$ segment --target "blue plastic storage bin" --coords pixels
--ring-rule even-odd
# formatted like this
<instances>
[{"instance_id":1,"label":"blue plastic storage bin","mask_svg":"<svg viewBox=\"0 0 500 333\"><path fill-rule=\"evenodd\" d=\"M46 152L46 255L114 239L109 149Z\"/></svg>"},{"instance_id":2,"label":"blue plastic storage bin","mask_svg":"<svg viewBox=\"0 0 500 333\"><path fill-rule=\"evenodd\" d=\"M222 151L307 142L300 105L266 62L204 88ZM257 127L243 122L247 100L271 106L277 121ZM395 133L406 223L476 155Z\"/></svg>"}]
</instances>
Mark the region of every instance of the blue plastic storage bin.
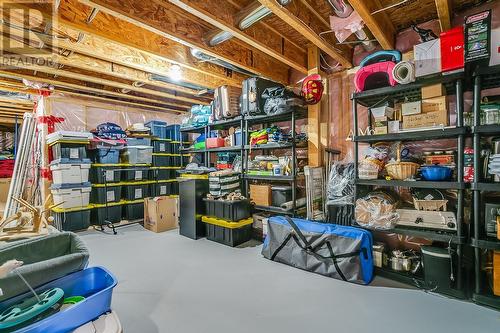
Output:
<instances>
[{"instance_id":1,"label":"blue plastic storage bin","mask_svg":"<svg viewBox=\"0 0 500 333\"><path fill-rule=\"evenodd\" d=\"M155 136L162 139L167 139L167 123L163 121L159 121L156 120L145 123L145 126L150 128L151 132L151 135Z\"/></svg>"},{"instance_id":2,"label":"blue plastic storage bin","mask_svg":"<svg viewBox=\"0 0 500 333\"><path fill-rule=\"evenodd\" d=\"M97 147L94 153L94 160L96 163L103 164L118 164L119 162L120 151L123 147Z\"/></svg>"},{"instance_id":3,"label":"blue plastic storage bin","mask_svg":"<svg viewBox=\"0 0 500 333\"><path fill-rule=\"evenodd\" d=\"M234 133L234 138L235 146L241 146L242 144L242 133L241 129L236 129Z\"/></svg>"},{"instance_id":4,"label":"blue plastic storage bin","mask_svg":"<svg viewBox=\"0 0 500 333\"><path fill-rule=\"evenodd\" d=\"M56 287L63 289L65 298L73 296L84 296L84 300L76 304L35 323L17 330L14 332L21 333L67 333L96 318L110 310L113 289L117 283L116 278L108 271L102 267L91 267L65 276L48 283L36 289L38 293L48 289ZM5 301L0 304L0 313L23 299L33 295L29 292L10 299Z\"/></svg>"}]
</instances>

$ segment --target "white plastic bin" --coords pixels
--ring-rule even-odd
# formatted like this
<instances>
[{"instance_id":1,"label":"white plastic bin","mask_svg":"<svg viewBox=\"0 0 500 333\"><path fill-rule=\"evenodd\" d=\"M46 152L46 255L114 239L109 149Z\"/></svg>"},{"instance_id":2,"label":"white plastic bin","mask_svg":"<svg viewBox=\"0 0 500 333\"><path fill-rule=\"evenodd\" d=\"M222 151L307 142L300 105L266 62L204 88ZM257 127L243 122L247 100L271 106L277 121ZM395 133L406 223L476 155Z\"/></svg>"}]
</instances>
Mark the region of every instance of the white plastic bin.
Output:
<instances>
[{"instance_id":1,"label":"white plastic bin","mask_svg":"<svg viewBox=\"0 0 500 333\"><path fill-rule=\"evenodd\" d=\"M58 208L65 209L75 208L80 207L85 207L89 205L91 188L91 184L87 182L82 184L74 185L76 184L53 184L50 189L53 196L53 200L55 205L62 203Z\"/></svg>"},{"instance_id":2,"label":"white plastic bin","mask_svg":"<svg viewBox=\"0 0 500 333\"><path fill-rule=\"evenodd\" d=\"M152 164L152 159L153 147L149 146L128 146L122 150L121 159L122 163L133 164Z\"/></svg>"},{"instance_id":3,"label":"white plastic bin","mask_svg":"<svg viewBox=\"0 0 500 333\"><path fill-rule=\"evenodd\" d=\"M85 159L80 162L75 162L74 160L64 159L59 159L51 162L50 169L52 172L53 184L78 184L85 183L89 181L89 171L91 164L90 159Z\"/></svg>"}]
</instances>

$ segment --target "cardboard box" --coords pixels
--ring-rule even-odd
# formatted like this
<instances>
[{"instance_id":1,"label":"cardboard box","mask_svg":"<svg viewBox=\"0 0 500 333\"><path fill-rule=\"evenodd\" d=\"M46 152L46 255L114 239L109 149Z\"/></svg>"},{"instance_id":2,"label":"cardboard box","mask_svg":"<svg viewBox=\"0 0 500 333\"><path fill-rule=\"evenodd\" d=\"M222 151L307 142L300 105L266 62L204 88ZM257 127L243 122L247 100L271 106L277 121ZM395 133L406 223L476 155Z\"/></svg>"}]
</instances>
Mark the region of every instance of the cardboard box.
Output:
<instances>
[{"instance_id":1,"label":"cardboard box","mask_svg":"<svg viewBox=\"0 0 500 333\"><path fill-rule=\"evenodd\" d=\"M259 185L251 184L250 187L250 197L251 201L255 203L255 205L264 206L271 206L272 202L272 197L271 186L266 184L267 185Z\"/></svg>"},{"instance_id":2,"label":"cardboard box","mask_svg":"<svg viewBox=\"0 0 500 333\"><path fill-rule=\"evenodd\" d=\"M423 43L414 46L414 53L415 65L416 77L420 77L437 73L441 73L441 57L440 38Z\"/></svg>"},{"instance_id":3,"label":"cardboard box","mask_svg":"<svg viewBox=\"0 0 500 333\"><path fill-rule=\"evenodd\" d=\"M422 99L427 99L435 97L446 96L446 90L443 84L440 83L432 85L421 87L421 95Z\"/></svg>"},{"instance_id":4,"label":"cardboard box","mask_svg":"<svg viewBox=\"0 0 500 333\"><path fill-rule=\"evenodd\" d=\"M446 96L440 96L442 97L437 97L429 99L422 100L422 113L437 112L437 111L446 112L447 110L447 100Z\"/></svg>"},{"instance_id":5,"label":"cardboard box","mask_svg":"<svg viewBox=\"0 0 500 333\"><path fill-rule=\"evenodd\" d=\"M500 251L494 251L493 254L493 291L494 295L499 296L500 296Z\"/></svg>"},{"instance_id":6,"label":"cardboard box","mask_svg":"<svg viewBox=\"0 0 500 333\"><path fill-rule=\"evenodd\" d=\"M432 112L419 114L415 115L405 116L403 118L403 129L410 129L419 128L434 127L442 125L443 126L448 126L448 117L447 112L438 111L436 112Z\"/></svg>"},{"instance_id":7,"label":"cardboard box","mask_svg":"<svg viewBox=\"0 0 500 333\"><path fill-rule=\"evenodd\" d=\"M375 127L374 130L374 134L376 135L387 134L388 132L388 127L386 126L378 126L380 127Z\"/></svg>"},{"instance_id":8,"label":"cardboard box","mask_svg":"<svg viewBox=\"0 0 500 333\"><path fill-rule=\"evenodd\" d=\"M401 110L403 116L418 114L422 113L421 112L421 101L416 101L414 102L402 103L401 108L402 112Z\"/></svg>"},{"instance_id":9,"label":"cardboard box","mask_svg":"<svg viewBox=\"0 0 500 333\"><path fill-rule=\"evenodd\" d=\"M165 196L160 196L162 197L146 198L144 202L144 228L157 233L177 228L178 226L178 200L179 199Z\"/></svg>"},{"instance_id":10,"label":"cardboard box","mask_svg":"<svg viewBox=\"0 0 500 333\"><path fill-rule=\"evenodd\" d=\"M9 190L11 179L12 178L0 178L0 202L6 203L5 202L7 201L7 197Z\"/></svg>"}]
</instances>

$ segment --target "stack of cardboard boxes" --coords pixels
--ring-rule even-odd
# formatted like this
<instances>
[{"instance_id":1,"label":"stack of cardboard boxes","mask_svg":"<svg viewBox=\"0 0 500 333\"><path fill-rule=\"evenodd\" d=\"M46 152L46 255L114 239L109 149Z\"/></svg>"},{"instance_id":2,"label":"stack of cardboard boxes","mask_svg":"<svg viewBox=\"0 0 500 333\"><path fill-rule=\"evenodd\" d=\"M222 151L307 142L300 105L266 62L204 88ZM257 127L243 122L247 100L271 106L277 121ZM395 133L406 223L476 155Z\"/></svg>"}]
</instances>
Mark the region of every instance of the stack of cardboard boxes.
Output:
<instances>
[{"instance_id":1,"label":"stack of cardboard boxes","mask_svg":"<svg viewBox=\"0 0 500 333\"><path fill-rule=\"evenodd\" d=\"M447 103L446 90L442 84L436 84L434 85L426 86L421 89L422 100L408 103L402 103L402 109L403 129L429 128L439 126L448 126L449 122Z\"/></svg>"},{"instance_id":2,"label":"stack of cardboard boxes","mask_svg":"<svg viewBox=\"0 0 500 333\"><path fill-rule=\"evenodd\" d=\"M371 108L370 111L374 119L374 126L373 130L375 135L384 134L388 134L388 128L389 124L394 118L394 108L387 105L382 107Z\"/></svg>"}]
</instances>

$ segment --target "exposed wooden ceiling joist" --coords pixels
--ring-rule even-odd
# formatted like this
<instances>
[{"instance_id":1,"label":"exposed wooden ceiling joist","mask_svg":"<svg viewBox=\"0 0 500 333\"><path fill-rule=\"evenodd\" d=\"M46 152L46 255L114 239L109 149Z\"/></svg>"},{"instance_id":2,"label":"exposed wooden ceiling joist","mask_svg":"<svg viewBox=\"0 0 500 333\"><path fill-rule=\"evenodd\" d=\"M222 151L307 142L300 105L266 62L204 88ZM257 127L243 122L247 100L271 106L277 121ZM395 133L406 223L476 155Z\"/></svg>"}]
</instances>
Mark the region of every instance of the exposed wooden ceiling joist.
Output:
<instances>
[{"instance_id":1,"label":"exposed wooden ceiling joist","mask_svg":"<svg viewBox=\"0 0 500 333\"><path fill-rule=\"evenodd\" d=\"M350 0L349 2L353 8L360 16L379 43L384 49L394 49L395 43L395 36L396 32L392 23L387 14L383 11L372 15L372 12L382 8L379 0Z\"/></svg>"},{"instance_id":2,"label":"exposed wooden ceiling joist","mask_svg":"<svg viewBox=\"0 0 500 333\"><path fill-rule=\"evenodd\" d=\"M169 0L170 2L223 31L229 32L236 38L265 53L279 61L303 73L307 73L307 59L305 50L296 47L274 31L261 24L257 23L243 31L238 27L239 19L244 16L245 12L249 13L255 8L243 9L243 13L240 13L240 9L236 7L224 0L213 0L209 1L197 0Z\"/></svg>"},{"instance_id":3,"label":"exposed wooden ceiling joist","mask_svg":"<svg viewBox=\"0 0 500 333\"><path fill-rule=\"evenodd\" d=\"M138 93L150 95L163 98L170 99L179 103L200 104L208 105L209 103L205 100L197 99L174 95L169 93L165 93L154 90L137 87L131 84L126 84L114 81L98 78L94 76L71 72L64 69L58 69L47 66L41 66L26 62L16 62L15 65L18 68L38 71L49 74L93 83L105 85L111 87L133 91ZM4 63L4 59L8 59L10 58L0 56L0 60Z\"/></svg>"},{"instance_id":4,"label":"exposed wooden ceiling joist","mask_svg":"<svg viewBox=\"0 0 500 333\"><path fill-rule=\"evenodd\" d=\"M229 73L222 67L206 62L201 62L191 56L189 48L180 44L105 13L100 12L89 24L85 22L92 8L73 0L64 0L59 6L57 19L54 23L53 32L59 36L72 36L71 40L58 39L50 41L57 46L75 52L144 71L160 75L167 75L173 63L182 66L183 81L201 86L212 88L226 84L237 86L248 76L235 72ZM46 22L51 19L50 10L51 3L32 3L29 7L37 10L30 12L30 21L25 23L25 27L40 28L45 17ZM79 33L83 34L76 44Z\"/></svg>"},{"instance_id":5,"label":"exposed wooden ceiling joist","mask_svg":"<svg viewBox=\"0 0 500 333\"><path fill-rule=\"evenodd\" d=\"M0 102L0 107L5 108L15 109L26 110L31 110L32 108L32 106L20 104L4 102Z\"/></svg>"},{"instance_id":6,"label":"exposed wooden ceiling joist","mask_svg":"<svg viewBox=\"0 0 500 333\"><path fill-rule=\"evenodd\" d=\"M203 39L214 27L205 23L174 5L163 1L117 0L81 0L81 2L99 9L120 19L128 22L189 47L199 49L208 54L214 56L234 65L258 75L262 75L277 81L288 83L288 66L277 61L266 54L255 49L249 48L243 43L239 43L235 40L230 40L210 48Z\"/></svg>"},{"instance_id":7,"label":"exposed wooden ceiling joist","mask_svg":"<svg viewBox=\"0 0 500 333\"><path fill-rule=\"evenodd\" d=\"M158 88L165 89L189 95L197 95L199 90L184 87L177 85L160 81L151 80L151 73L125 66L119 64L78 53L73 50L68 54L62 55L62 49L53 48L49 48L49 38L44 38L32 32L27 33L26 31L14 30L10 32L11 43L10 47L15 47L23 45L32 45L33 47L39 43L40 39L44 41L48 52L46 58L55 63L97 73L108 76L147 84ZM41 55L37 55L39 58Z\"/></svg>"},{"instance_id":8,"label":"exposed wooden ceiling joist","mask_svg":"<svg viewBox=\"0 0 500 333\"><path fill-rule=\"evenodd\" d=\"M435 0L437 12L441 30L441 32L448 30L451 28L451 9L452 7L451 0Z\"/></svg>"},{"instance_id":9,"label":"exposed wooden ceiling joist","mask_svg":"<svg viewBox=\"0 0 500 333\"><path fill-rule=\"evenodd\" d=\"M84 92L107 96L110 96L132 100L159 104L163 105L167 108L175 109L180 108L179 112L184 112L190 107L173 103L171 103L158 99L153 96L147 97L121 93L111 90L106 90L107 87L103 86L99 88L88 87L85 83L77 80L72 80L72 82L66 82L70 80L61 79L57 80L52 78L45 78L40 75L34 76L23 72L15 72L0 70L0 77L8 78L16 80L24 78L31 81L45 83L54 85L56 87L60 87L74 89Z\"/></svg>"},{"instance_id":10,"label":"exposed wooden ceiling joist","mask_svg":"<svg viewBox=\"0 0 500 333\"><path fill-rule=\"evenodd\" d=\"M324 27L323 21L317 24L312 24L313 14L308 17L310 22L306 22L306 18L301 18L302 15L307 15L308 10L306 6L299 2L294 2L288 7L283 7L275 0L257 0L263 5L267 7L277 16L310 41L324 52L337 61L345 68L349 68L352 67L351 58L351 50L344 45L336 45L335 47L333 38L328 40L318 35L323 31ZM289 10L293 8L293 12Z\"/></svg>"}]
</instances>

